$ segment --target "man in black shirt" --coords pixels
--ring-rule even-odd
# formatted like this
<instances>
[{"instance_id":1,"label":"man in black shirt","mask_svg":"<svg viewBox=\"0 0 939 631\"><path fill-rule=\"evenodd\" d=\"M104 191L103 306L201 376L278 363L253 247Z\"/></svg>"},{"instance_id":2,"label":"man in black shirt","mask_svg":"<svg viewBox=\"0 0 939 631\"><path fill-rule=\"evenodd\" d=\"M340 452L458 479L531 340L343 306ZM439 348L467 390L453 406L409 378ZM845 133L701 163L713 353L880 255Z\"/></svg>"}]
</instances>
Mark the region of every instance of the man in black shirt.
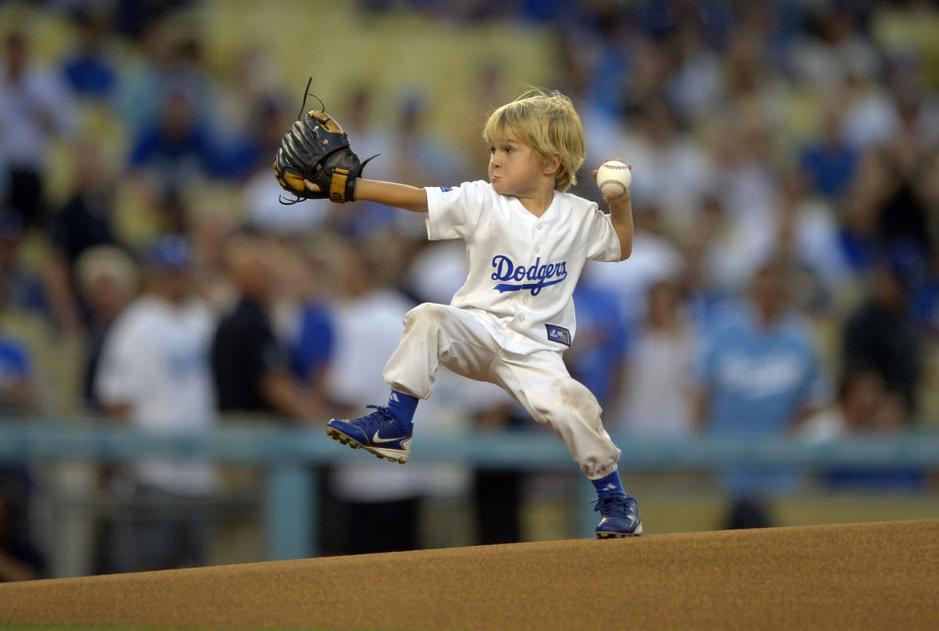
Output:
<instances>
[{"instance_id":1,"label":"man in black shirt","mask_svg":"<svg viewBox=\"0 0 939 631\"><path fill-rule=\"evenodd\" d=\"M226 243L225 262L228 274L239 295L234 307L218 324L211 350L211 366L215 384L218 409L222 414L239 419L253 418L264 421L293 420L313 425L326 416L316 398L302 388L290 371L288 355L276 337L268 310L275 292L274 244L269 237L250 231L240 231ZM228 470L223 473L224 484L232 491L258 496L262 491L257 485L257 476L242 470ZM258 540L252 524L229 523L217 534L219 538L241 541L247 536ZM325 496L326 481L322 479L317 492L321 506L328 500ZM324 532L328 529L327 510L323 510L318 531ZM226 562L243 562L251 559L235 558Z\"/></svg>"},{"instance_id":2,"label":"man in black shirt","mask_svg":"<svg viewBox=\"0 0 939 631\"><path fill-rule=\"evenodd\" d=\"M849 316L844 327L842 341L842 360L844 374L871 371L881 378L886 388L887 402L894 411L896 425L901 426L911 421L916 409L917 391L920 385L921 365L920 345L909 305L917 274L917 259L908 257L909 252L894 249L883 255L872 270L869 296Z\"/></svg>"},{"instance_id":3,"label":"man in black shirt","mask_svg":"<svg viewBox=\"0 0 939 631\"><path fill-rule=\"evenodd\" d=\"M275 285L272 250L274 246L266 236L250 232L240 232L227 243L226 262L231 279L240 294L237 304L220 322L212 346L211 361L220 411L226 413L261 414L310 422L316 420L320 410L320 404L297 383L291 373L287 353L275 336L268 311Z\"/></svg>"},{"instance_id":4,"label":"man in black shirt","mask_svg":"<svg viewBox=\"0 0 939 631\"><path fill-rule=\"evenodd\" d=\"M65 204L52 216L49 234L52 250L48 261L50 290L60 320L64 320L65 327L93 326L94 315L92 306L88 304L79 286L78 263L83 254L97 246L117 246L127 250L119 241L114 229L113 216L115 181L107 174L98 146L90 142L82 142L74 148L72 158L75 174L74 191Z\"/></svg>"}]
</instances>

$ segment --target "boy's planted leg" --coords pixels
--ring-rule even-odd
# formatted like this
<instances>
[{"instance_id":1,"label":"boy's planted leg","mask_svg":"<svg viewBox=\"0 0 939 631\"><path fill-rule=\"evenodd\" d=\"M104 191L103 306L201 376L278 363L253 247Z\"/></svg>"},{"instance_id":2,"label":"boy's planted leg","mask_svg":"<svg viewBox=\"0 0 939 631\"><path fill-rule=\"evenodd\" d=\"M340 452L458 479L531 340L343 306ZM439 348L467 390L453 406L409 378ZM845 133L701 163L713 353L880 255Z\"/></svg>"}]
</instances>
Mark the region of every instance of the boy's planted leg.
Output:
<instances>
[{"instance_id":1,"label":"boy's planted leg","mask_svg":"<svg viewBox=\"0 0 939 631\"><path fill-rule=\"evenodd\" d=\"M601 422L602 410L592 392L569 375L559 353L547 351L530 355L504 358L495 369L501 386L515 396L537 422L549 425L564 442L574 460L597 489L598 499L595 508L602 515L595 534L600 538L631 536L642 534L642 528L636 500L623 489L617 469L617 464L621 452L612 441Z\"/></svg>"}]
</instances>

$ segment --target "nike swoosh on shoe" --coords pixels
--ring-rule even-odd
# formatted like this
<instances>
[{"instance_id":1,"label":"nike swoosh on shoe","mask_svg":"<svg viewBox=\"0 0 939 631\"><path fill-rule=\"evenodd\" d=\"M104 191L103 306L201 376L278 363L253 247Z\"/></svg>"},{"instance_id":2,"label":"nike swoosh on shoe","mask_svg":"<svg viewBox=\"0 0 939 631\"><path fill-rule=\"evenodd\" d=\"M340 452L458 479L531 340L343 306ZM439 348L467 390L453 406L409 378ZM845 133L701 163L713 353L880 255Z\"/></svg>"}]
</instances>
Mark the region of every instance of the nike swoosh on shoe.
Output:
<instances>
[{"instance_id":1,"label":"nike swoosh on shoe","mask_svg":"<svg viewBox=\"0 0 939 631\"><path fill-rule=\"evenodd\" d=\"M374 434L371 440L373 444L383 444L402 441L403 437L386 438L382 438L379 434L381 433L379 428Z\"/></svg>"}]
</instances>

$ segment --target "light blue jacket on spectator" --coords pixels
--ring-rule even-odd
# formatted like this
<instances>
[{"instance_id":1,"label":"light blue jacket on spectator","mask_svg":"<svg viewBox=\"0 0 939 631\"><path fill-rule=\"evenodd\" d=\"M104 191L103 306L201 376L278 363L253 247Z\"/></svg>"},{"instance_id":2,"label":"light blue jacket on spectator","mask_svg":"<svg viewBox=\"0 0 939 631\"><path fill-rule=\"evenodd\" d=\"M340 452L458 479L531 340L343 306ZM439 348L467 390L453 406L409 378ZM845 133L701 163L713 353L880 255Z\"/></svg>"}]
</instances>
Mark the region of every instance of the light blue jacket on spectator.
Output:
<instances>
[{"instance_id":1,"label":"light blue jacket on spectator","mask_svg":"<svg viewBox=\"0 0 939 631\"><path fill-rule=\"evenodd\" d=\"M762 328L749 310L735 310L719 318L706 340L699 365L699 379L709 396L704 430L712 434L784 435L805 407L823 399L828 388L827 381L820 370L813 341L805 323L797 316L785 316L770 329ZM790 488L794 480L789 475L770 475L762 471L727 471L724 481L730 491L740 495Z\"/></svg>"}]
</instances>

